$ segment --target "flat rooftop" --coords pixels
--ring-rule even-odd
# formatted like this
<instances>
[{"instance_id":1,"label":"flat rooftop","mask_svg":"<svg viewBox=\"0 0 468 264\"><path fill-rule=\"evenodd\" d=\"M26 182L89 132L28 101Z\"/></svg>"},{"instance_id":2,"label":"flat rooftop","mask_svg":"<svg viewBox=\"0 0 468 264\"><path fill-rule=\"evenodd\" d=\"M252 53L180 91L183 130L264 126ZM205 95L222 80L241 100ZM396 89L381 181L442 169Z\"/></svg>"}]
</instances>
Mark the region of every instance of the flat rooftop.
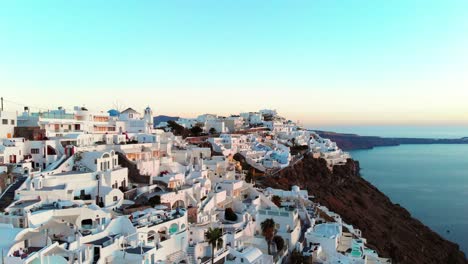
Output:
<instances>
[{"instance_id":1,"label":"flat rooftop","mask_svg":"<svg viewBox=\"0 0 468 264\"><path fill-rule=\"evenodd\" d=\"M38 190L48 191L55 190L64 190L65 188L65 184L61 184L59 185L44 187Z\"/></svg>"},{"instance_id":2,"label":"flat rooftop","mask_svg":"<svg viewBox=\"0 0 468 264\"><path fill-rule=\"evenodd\" d=\"M85 174L89 173L90 172L76 171L67 171L69 172L65 172L49 175L52 176L66 176L70 175Z\"/></svg>"},{"instance_id":3,"label":"flat rooftop","mask_svg":"<svg viewBox=\"0 0 468 264\"><path fill-rule=\"evenodd\" d=\"M116 235L110 235L105 237L104 237L100 239L86 243L86 244L90 244L103 246L103 244L107 242L116 237Z\"/></svg>"},{"instance_id":4,"label":"flat rooftop","mask_svg":"<svg viewBox=\"0 0 468 264\"><path fill-rule=\"evenodd\" d=\"M125 249L125 252L131 254L135 254L139 255L144 254L154 248L152 247L137 247L135 248L129 248Z\"/></svg>"},{"instance_id":5,"label":"flat rooftop","mask_svg":"<svg viewBox=\"0 0 468 264\"><path fill-rule=\"evenodd\" d=\"M24 209L24 208L37 203L41 201L39 200L35 199L37 200L31 200L23 201L19 202L10 208L20 209Z\"/></svg>"}]
</instances>

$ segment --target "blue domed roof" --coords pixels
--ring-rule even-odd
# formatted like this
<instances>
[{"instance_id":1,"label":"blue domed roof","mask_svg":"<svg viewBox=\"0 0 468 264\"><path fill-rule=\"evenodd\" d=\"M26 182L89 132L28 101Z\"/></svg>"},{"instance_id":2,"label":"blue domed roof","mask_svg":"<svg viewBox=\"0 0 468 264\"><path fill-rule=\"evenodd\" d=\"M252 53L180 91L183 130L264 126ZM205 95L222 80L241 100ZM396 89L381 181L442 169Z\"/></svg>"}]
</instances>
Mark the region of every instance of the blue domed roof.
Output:
<instances>
[{"instance_id":1,"label":"blue domed roof","mask_svg":"<svg viewBox=\"0 0 468 264\"><path fill-rule=\"evenodd\" d=\"M120 115L120 112L118 110L112 109L108 111L109 115L113 117L116 117Z\"/></svg>"}]
</instances>

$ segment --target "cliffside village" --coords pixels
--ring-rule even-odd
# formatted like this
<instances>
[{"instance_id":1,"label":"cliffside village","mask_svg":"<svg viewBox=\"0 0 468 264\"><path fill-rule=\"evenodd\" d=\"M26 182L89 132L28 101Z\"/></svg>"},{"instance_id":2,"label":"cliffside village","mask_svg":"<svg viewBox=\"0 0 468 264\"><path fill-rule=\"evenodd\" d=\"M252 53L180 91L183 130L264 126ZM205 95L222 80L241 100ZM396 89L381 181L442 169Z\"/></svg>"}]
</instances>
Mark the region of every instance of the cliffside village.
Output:
<instances>
[{"instance_id":1,"label":"cliffside village","mask_svg":"<svg viewBox=\"0 0 468 264\"><path fill-rule=\"evenodd\" d=\"M377 253L366 246L366 240L360 230L344 222L340 216L315 202L312 195L296 186L286 190L258 187L255 182L255 175L267 177L301 160L304 154L325 159L330 170L346 162L350 156L339 149L335 143L301 127L277 114L275 110L263 110L224 117L207 114L192 119L180 118L156 122L152 111L149 107L140 112L131 108L122 111L92 112L83 107L75 107L72 111L61 108L52 111L32 112L26 106L22 114L0 111L0 235L1 263L197 263L391 263L389 259L380 258Z\"/></svg>"}]
</instances>

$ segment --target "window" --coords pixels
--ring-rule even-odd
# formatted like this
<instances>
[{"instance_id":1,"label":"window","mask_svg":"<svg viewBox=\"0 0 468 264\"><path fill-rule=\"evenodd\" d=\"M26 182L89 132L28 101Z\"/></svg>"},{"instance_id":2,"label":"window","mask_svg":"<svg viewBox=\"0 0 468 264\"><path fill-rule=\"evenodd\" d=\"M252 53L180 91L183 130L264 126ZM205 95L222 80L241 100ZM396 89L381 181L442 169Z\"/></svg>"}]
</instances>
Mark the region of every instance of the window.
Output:
<instances>
[{"instance_id":1,"label":"window","mask_svg":"<svg viewBox=\"0 0 468 264\"><path fill-rule=\"evenodd\" d=\"M8 124L8 120L6 119L2 119L2 123L3 125L7 125Z\"/></svg>"},{"instance_id":2,"label":"window","mask_svg":"<svg viewBox=\"0 0 468 264\"><path fill-rule=\"evenodd\" d=\"M11 125L15 125L15 120L11 120Z\"/></svg>"},{"instance_id":3,"label":"window","mask_svg":"<svg viewBox=\"0 0 468 264\"><path fill-rule=\"evenodd\" d=\"M116 196L115 197L114 195L113 200L115 203L118 199L118 197Z\"/></svg>"},{"instance_id":4,"label":"window","mask_svg":"<svg viewBox=\"0 0 468 264\"><path fill-rule=\"evenodd\" d=\"M31 154L39 154L39 149L38 148L35 148L31 149Z\"/></svg>"}]
</instances>

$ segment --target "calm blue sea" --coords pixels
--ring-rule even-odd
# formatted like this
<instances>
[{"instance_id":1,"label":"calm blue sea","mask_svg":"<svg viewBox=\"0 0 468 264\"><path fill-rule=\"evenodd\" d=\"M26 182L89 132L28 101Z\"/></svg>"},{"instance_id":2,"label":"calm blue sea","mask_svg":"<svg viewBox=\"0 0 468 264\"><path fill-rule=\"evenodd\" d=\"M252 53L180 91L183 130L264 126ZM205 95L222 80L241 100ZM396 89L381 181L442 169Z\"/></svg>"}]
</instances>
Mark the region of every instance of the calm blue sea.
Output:
<instances>
[{"instance_id":1,"label":"calm blue sea","mask_svg":"<svg viewBox=\"0 0 468 264\"><path fill-rule=\"evenodd\" d=\"M394 203L399 203L410 211L412 215L447 239L459 244L462 250L468 255L468 145L403 145L394 147L380 147L369 150L359 150L350 152L353 158L359 161L362 168L361 172L362 176L391 198Z\"/></svg>"},{"instance_id":2,"label":"calm blue sea","mask_svg":"<svg viewBox=\"0 0 468 264\"><path fill-rule=\"evenodd\" d=\"M363 125L361 126L357 125L355 126L311 126L310 129L330 131L336 132L357 134L363 136L397 137L424 138L455 138L468 137L468 125L446 126L394 126L390 125L380 126L367 126Z\"/></svg>"}]
</instances>

